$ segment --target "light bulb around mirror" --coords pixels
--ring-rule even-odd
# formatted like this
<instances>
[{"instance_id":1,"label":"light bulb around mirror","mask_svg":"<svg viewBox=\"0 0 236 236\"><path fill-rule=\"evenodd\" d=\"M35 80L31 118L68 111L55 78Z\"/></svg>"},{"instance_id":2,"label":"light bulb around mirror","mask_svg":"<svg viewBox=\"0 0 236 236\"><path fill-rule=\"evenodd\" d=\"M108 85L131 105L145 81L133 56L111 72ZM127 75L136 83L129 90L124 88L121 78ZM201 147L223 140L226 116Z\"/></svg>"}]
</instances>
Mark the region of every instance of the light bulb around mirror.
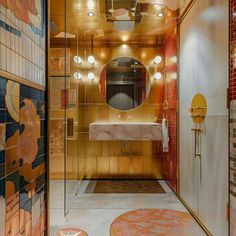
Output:
<instances>
[{"instance_id":1,"label":"light bulb around mirror","mask_svg":"<svg viewBox=\"0 0 236 236\"><path fill-rule=\"evenodd\" d=\"M155 65L156 64L160 64L162 61L162 57L160 56L156 56L154 60Z\"/></svg>"},{"instance_id":2,"label":"light bulb around mirror","mask_svg":"<svg viewBox=\"0 0 236 236\"><path fill-rule=\"evenodd\" d=\"M160 80L162 78L162 74L160 72L156 72L158 73L155 73L154 78L156 80Z\"/></svg>"},{"instance_id":3,"label":"light bulb around mirror","mask_svg":"<svg viewBox=\"0 0 236 236\"><path fill-rule=\"evenodd\" d=\"M81 80L82 78L81 74L79 72L75 72L74 74L74 78L77 80Z\"/></svg>"},{"instance_id":4,"label":"light bulb around mirror","mask_svg":"<svg viewBox=\"0 0 236 236\"><path fill-rule=\"evenodd\" d=\"M75 56L74 58L74 62L78 64L81 64L82 63L82 59L78 56Z\"/></svg>"},{"instance_id":5,"label":"light bulb around mirror","mask_svg":"<svg viewBox=\"0 0 236 236\"><path fill-rule=\"evenodd\" d=\"M87 61L91 64L94 64L95 63L95 59L94 56L90 55L87 60L89 60Z\"/></svg>"},{"instance_id":6,"label":"light bulb around mirror","mask_svg":"<svg viewBox=\"0 0 236 236\"><path fill-rule=\"evenodd\" d=\"M95 78L95 77L94 73L90 72L89 74L88 72L88 79L90 80L94 80Z\"/></svg>"}]
</instances>

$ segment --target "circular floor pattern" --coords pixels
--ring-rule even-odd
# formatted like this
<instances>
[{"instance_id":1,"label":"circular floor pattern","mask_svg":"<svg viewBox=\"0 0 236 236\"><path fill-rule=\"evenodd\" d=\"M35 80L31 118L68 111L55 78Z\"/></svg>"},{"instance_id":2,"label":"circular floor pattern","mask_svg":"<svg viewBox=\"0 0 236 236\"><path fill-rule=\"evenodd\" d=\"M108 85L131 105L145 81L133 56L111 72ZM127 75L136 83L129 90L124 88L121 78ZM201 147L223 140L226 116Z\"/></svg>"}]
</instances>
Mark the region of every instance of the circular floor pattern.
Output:
<instances>
[{"instance_id":1,"label":"circular floor pattern","mask_svg":"<svg viewBox=\"0 0 236 236\"><path fill-rule=\"evenodd\" d=\"M63 228L65 229L60 229L56 234L56 236L88 236L88 234L83 231L79 229L73 228Z\"/></svg>"},{"instance_id":2,"label":"circular floor pattern","mask_svg":"<svg viewBox=\"0 0 236 236\"><path fill-rule=\"evenodd\" d=\"M128 212L120 216L114 220L111 226L110 231L110 236L191 236L207 236L189 213L185 212L163 209L142 209Z\"/></svg>"}]
</instances>

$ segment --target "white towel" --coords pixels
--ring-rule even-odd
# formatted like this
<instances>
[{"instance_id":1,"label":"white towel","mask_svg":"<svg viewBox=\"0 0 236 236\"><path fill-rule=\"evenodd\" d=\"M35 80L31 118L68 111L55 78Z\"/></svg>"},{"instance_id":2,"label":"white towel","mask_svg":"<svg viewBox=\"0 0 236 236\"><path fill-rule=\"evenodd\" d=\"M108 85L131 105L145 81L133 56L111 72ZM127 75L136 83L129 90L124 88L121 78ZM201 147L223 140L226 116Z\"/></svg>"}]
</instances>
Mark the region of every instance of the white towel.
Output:
<instances>
[{"instance_id":1,"label":"white towel","mask_svg":"<svg viewBox=\"0 0 236 236\"><path fill-rule=\"evenodd\" d=\"M168 152L169 150L169 137L168 128L168 124L167 119L163 118L162 123L162 138L163 152Z\"/></svg>"}]
</instances>

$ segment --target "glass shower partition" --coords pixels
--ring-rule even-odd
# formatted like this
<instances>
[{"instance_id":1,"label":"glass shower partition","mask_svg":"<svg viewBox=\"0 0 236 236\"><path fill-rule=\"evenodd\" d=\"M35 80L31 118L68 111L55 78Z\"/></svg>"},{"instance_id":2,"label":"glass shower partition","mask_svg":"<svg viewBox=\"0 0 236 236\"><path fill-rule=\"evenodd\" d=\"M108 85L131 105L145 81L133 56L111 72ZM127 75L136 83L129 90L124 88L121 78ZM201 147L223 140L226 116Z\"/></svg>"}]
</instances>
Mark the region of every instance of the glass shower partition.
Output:
<instances>
[{"instance_id":1,"label":"glass shower partition","mask_svg":"<svg viewBox=\"0 0 236 236\"><path fill-rule=\"evenodd\" d=\"M64 160L64 212L66 216L71 208L71 204L76 196L78 187L77 189L78 181L77 173L78 147L78 134L77 130L78 118L78 87L77 80L74 75L77 70L77 64L74 59L76 55L77 49L77 33L74 31L73 26L76 25L76 18L71 5L71 1L65 0L65 12L64 23L65 27L64 36L64 61L65 65L64 70L65 75L64 80L64 88L61 92L62 106L64 110L64 124L65 128L64 141L64 153L65 151Z\"/></svg>"}]
</instances>

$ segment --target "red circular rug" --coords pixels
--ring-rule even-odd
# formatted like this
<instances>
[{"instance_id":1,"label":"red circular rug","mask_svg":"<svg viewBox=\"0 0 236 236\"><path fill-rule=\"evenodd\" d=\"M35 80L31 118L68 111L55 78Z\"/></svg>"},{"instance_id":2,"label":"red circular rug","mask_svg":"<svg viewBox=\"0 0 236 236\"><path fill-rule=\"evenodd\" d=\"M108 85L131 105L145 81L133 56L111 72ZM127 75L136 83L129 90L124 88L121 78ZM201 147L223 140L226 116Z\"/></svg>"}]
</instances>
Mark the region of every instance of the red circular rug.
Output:
<instances>
[{"instance_id":1,"label":"red circular rug","mask_svg":"<svg viewBox=\"0 0 236 236\"><path fill-rule=\"evenodd\" d=\"M66 228L59 230L56 234L56 236L88 236L88 234L83 231L79 229L73 228Z\"/></svg>"},{"instance_id":2,"label":"red circular rug","mask_svg":"<svg viewBox=\"0 0 236 236\"><path fill-rule=\"evenodd\" d=\"M207 236L204 232L189 213L185 212L171 210L161 209L142 209L128 212L120 216L114 220L111 226L110 231L110 236L191 236Z\"/></svg>"}]
</instances>

